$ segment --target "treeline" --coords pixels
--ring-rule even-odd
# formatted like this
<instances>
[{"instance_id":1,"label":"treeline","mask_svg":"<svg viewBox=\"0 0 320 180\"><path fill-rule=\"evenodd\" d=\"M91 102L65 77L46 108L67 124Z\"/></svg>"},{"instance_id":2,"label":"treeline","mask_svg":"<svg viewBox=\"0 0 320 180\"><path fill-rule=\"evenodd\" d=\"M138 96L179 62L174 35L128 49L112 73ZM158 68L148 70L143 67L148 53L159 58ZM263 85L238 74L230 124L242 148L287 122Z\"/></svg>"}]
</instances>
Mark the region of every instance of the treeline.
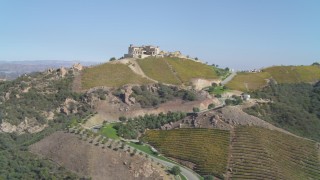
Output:
<instances>
[{"instance_id":1,"label":"treeline","mask_svg":"<svg viewBox=\"0 0 320 180\"><path fill-rule=\"evenodd\" d=\"M174 86L168 86L161 84L157 84L153 90L144 85L142 86L136 86L132 87L133 93L131 96L135 98L137 102L139 102L142 108L150 107L154 107L157 106L162 103L166 102L175 98L179 98L188 101L192 101L197 100L196 95L193 91L180 89Z\"/></svg>"},{"instance_id":2,"label":"treeline","mask_svg":"<svg viewBox=\"0 0 320 180\"><path fill-rule=\"evenodd\" d=\"M180 112L168 112L167 114L161 113L157 115L152 114L150 115L140 116L135 118L131 118L127 119L123 117L120 119L124 122L116 124L114 127L117 131L118 135L124 138L129 139L135 139L140 135L138 134L144 133L145 129L158 129L162 126L166 124L171 122L175 122L182 119L186 117L186 113Z\"/></svg>"},{"instance_id":3,"label":"treeline","mask_svg":"<svg viewBox=\"0 0 320 180\"><path fill-rule=\"evenodd\" d=\"M277 84L271 83L271 85L267 87L262 90L256 91L251 94L253 98L259 98L268 99L272 101L272 102L266 104L262 103L254 106L245 110L248 113L254 115L272 123L279 127L283 128L291 132L304 137L310 138L319 142L320 140L320 81L314 85L305 83L297 84Z\"/></svg>"}]
</instances>

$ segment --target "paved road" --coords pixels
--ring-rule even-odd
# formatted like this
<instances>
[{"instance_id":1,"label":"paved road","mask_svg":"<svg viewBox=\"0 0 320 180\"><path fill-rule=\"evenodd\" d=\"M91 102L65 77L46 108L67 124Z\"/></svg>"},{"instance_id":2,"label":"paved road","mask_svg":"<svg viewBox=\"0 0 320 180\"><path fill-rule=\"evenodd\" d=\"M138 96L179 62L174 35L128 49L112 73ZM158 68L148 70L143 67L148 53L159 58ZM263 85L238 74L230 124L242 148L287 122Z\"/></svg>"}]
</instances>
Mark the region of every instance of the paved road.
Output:
<instances>
[{"instance_id":1,"label":"paved road","mask_svg":"<svg viewBox=\"0 0 320 180\"><path fill-rule=\"evenodd\" d=\"M179 166L181 170L181 174L187 178L189 180L198 180L200 179L198 174L197 174L190 169L183 167ZM158 162L163 165L169 168L173 168L171 167L176 166L176 164L162 160L157 158L153 156L148 155L149 157L150 158L154 160L154 161L158 163ZM144 152L137 149L137 150L140 154L141 151L143 154L147 154L145 153Z\"/></svg>"},{"instance_id":2,"label":"paved road","mask_svg":"<svg viewBox=\"0 0 320 180\"><path fill-rule=\"evenodd\" d=\"M233 79L233 78L237 73L236 72L232 72L232 74L230 75L220 83L223 85L224 85L228 83L229 81Z\"/></svg>"}]
</instances>

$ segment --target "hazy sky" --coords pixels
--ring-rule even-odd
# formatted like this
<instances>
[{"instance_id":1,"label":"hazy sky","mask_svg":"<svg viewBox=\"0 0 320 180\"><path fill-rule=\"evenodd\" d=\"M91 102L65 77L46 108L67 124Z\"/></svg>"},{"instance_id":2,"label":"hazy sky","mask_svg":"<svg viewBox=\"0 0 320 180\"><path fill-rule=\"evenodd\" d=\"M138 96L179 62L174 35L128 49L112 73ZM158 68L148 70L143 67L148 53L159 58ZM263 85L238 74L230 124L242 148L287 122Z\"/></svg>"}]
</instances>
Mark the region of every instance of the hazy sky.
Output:
<instances>
[{"instance_id":1,"label":"hazy sky","mask_svg":"<svg viewBox=\"0 0 320 180\"><path fill-rule=\"evenodd\" d=\"M111 1L103 0L0 0L0 60L70 60L93 61L105 61L113 56L120 57L126 52L129 44L141 45L146 44L158 45L161 49L170 51L179 50L184 54L199 58L206 62L218 64L223 67L227 66L238 69L242 69L267 66L278 64L309 64L320 60L320 0L303 0L299 1L289 0L223 0L219 1L209 0L179 0L158 1L126 0Z\"/></svg>"}]
</instances>

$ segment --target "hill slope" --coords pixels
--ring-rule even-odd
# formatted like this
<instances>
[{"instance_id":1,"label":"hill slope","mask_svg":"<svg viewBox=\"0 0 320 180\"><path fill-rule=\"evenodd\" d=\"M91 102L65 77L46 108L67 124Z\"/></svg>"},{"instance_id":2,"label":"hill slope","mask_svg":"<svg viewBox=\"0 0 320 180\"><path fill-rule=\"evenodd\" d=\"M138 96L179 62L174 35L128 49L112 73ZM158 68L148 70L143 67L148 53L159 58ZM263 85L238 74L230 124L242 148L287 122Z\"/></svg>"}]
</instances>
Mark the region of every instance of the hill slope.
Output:
<instances>
[{"instance_id":1,"label":"hill slope","mask_svg":"<svg viewBox=\"0 0 320 180\"><path fill-rule=\"evenodd\" d=\"M270 67L262 70L262 72L256 73L240 73L230 81L227 85L228 88L243 91L249 91L259 89L267 85L269 79L273 79L278 83L288 83L315 82L320 80L320 66L276 66L274 67Z\"/></svg>"},{"instance_id":2,"label":"hill slope","mask_svg":"<svg viewBox=\"0 0 320 180\"><path fill-rule=\"evenodd\" d=\"M292 180L309 179L320 179L320 167L319 150L316 146L316 143L311 141L289 135L283 133L262 128L252 127L237 127L232 141L231 160L229 167L231 170L232 179L288 179Z\"/></svg>"},{"instance_id":3,"label":"hill slope","mask_svg":"<svg viewBox=\"0 0 320 180\"><path fill-rule=\"evenodd\" d=\"M228 131L216 129L177 129L175 130L164 131L150 130L146 132L145 140L160 150L160 152L167 156L194 163L195 165L194 169L202 175L214 175L218 177L222 178L226 170L228 150L230 138L230 135Z\"/></svg>"},{"instance_id":4,"label":"hill slope","mask_svg":"<svg viewBox=\"0 0 320 180\"><path fill-rule=\"evenodd\" d=\"M186 59L176 58L153 58L149 57L151 58L141 59L137 60L140 66L146 75L160 82L171 84L188 84L192 78L215 79L219 79L219 78L212 66L209 66L201 63Z\"/></svg>"},{"instance_id":5,"label":"hill slope","mask_svg":"<svg viewBox=\"0 0 320 180\"><path fill-rule=\"evenodd\" d=\"M151 81L136 74L126 65L124 64L116 64L107 63L96 66L85 69L82 73L82 87L83 89L87 89L99 86L116 87L122 86L126 84L144 84L151 83Z\"/></svg>"},{"instance_id":6,"label":"hill slope","mask_svg":"<svg viewBox=\"0 0 320 180\"><path fill-rule=\"evenodd\" d=\"M250 93L255 98L271 99L273 103L267 103L257 104L254 106L245 110L249 114L256 116L269 122L279 127L287 130L297 135L313 139L320 142L320 82L314 85L304 83L296 84L278 84L276 85L271 83L267 88Z\"/></svg>"}]
</instances>

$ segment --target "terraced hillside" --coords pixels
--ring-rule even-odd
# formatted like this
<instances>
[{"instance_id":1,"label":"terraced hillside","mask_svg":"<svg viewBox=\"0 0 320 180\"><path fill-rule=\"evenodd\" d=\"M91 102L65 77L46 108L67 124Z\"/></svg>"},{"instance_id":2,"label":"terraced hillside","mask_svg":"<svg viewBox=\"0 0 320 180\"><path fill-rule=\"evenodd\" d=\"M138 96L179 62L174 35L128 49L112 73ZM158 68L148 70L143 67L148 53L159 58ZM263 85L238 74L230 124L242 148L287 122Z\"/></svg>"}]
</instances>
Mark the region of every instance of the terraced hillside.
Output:
<instances>
[{"instance_id":1,"label":"terraced hillside","mask_svg":"<svg viewBox=\"0 0 320 180\"><path fill-rule=\"evenodd\" d=\"M228 88L237 90L246 91L255 90L263 87L267 85L268 79L274 79L278 83L292 83L311 82L315 82L320 80L320 66L274 66L276 67L265 68L262 72L258 73L240 73L227 84Z\"/></svg>"},{"instance_id":2,"label":"terraced hillside","mask_svg":"<svg viewBox=\"0 0 320 180\"><path fill-rule=\"evenodd\" d=\"M172 84L180 84L179 78L175 76L175 75L170 69L164 58L148 58L144 59L138 59L137 61L139 65L146 75L151 78L163 83Z\"/></svg>"},{"instance_id":3,"label":"terraced hillside","mask_svg":"<svg viewBox=\"0 0 320 180\"><path fill-rule=\"evenodd\" d=\"M144 137L145 140L152 145L157 148L160 152L166 156L171 157L182 160L191 162L195 164L195 171L202 175L213 175L222 178L226 170L228 151L229 143L230 139L230 135L229 131L220 130L216 129L177 129L175 130L162 131L156 130L151 130L147 131Z\"/></svg>"},{"instance_id":4,"label":"terraced hillside","mask_svg":"<svg viewBox=\"0 0 320 180\"><path fill-rule=\"evenodd\" d=\"M155 58L149 57L149 58L137 60L141 68L147 76L160 82L171 84L175 84L188 83L192 78L215 79L219 78L215 71L214 71L213 67L197 62L191 60L178 58Z\"/></svg>"},{"instance_id":5,"label":"terraced hillside","mask_svg":"<svg viewBox=\"0 0 320 180\"><path fill-rule=\"evenodd\" d=\"M134 73L127 65L123 64L116 64L106 63L100 65L85 69L82 74L82 79L81 77L82 84L82 88L84 89L88 89L93 87L102 86L113 87L117 87L122 86L126 84L145 84L150 83L152 82L147 79Z\"/></svg>"},{"instance_id":6,"label":"terraced hillside","mask_svg":"<svg viewBox=\"0 0 320 180\"><path fill-rule=\"evenodd\" d=\"M232 140L232 148L231 152L232 156L229 167L231 170L232 179L288 179L292 180L311 179L320 179L320 164L319 149L315 142L299 138L276 131L255 127L238 127L235 131L235 136Z\"/></svg>"}]
</instances>

